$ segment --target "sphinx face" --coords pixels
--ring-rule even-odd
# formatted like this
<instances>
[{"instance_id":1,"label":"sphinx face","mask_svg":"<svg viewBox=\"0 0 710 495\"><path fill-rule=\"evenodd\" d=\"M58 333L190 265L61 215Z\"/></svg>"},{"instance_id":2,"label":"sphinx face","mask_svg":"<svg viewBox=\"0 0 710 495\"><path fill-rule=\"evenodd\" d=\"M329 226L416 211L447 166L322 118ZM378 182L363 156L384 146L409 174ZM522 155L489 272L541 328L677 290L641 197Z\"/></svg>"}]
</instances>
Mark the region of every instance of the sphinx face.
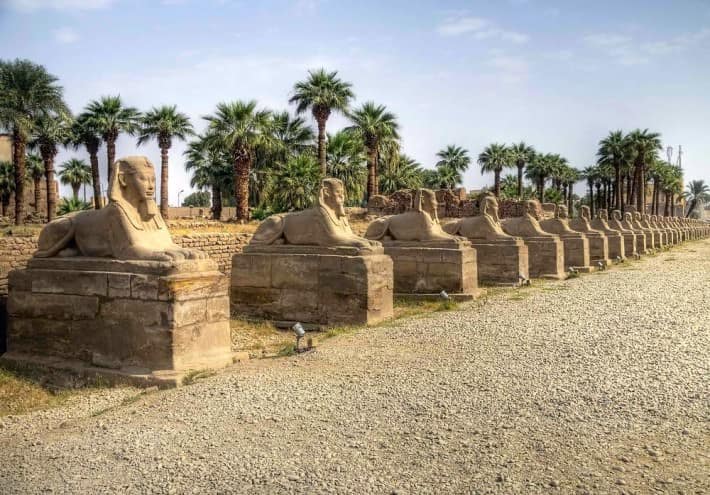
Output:
<instances>
[{"instance_id":1,"label":"sphinx face","mask_svg":"<svg viewBox=\"0 0 710 495\"><path fill-rule=\"evenodd\" d=\"M147 200L155 200L155 184L156 180L155 176L155 172L152 166L146 166L144 167L137 167L134 173L124 174L124 179L127 189L132 192L134 197L139 198L144 201Z\"/></svg>"},{"instance_id":2,"label":"sphinx face","mask_svg":"<svg viewBox=\"0 0 710 495\"><path fill-rule=\"evenodd\" d=\"M345 195L344 187L340 184L336 185L329 185L325 186L324 196L325 204L334 212L338 218L346 216L344 205Z\"/></svg>"}]
</instances>

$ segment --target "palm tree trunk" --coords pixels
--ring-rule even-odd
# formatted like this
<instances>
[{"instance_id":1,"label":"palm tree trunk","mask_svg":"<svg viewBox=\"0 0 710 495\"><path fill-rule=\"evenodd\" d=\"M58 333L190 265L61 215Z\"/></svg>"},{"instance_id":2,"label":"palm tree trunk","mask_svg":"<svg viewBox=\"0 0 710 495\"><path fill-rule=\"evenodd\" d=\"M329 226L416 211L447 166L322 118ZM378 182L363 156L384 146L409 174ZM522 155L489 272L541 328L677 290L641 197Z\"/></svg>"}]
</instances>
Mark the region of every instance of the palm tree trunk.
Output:
<instances>
[{"instance_id":1,"label":"palm tree trunk","mask_svg":"<svg viewBox=\"0 0 710 495\"><path fill-rule=\"evenodd\" d=\"M45 175L47 202L47 220L52 221L56 215L56 204L57 202L55 184L54 157L51 153L44 157Z\"/></svg>"},{"instance_id":2,"label":"palm tree trunk","mask_svg":"<svg viewBox=\"0 0 710 495\"><path fill-rule=\"evenodd\" d=\"M623 174L620 174L619 192L620 202L622 209L623 209L626 204L625 201L624 191L625 185L625 179Z\"/></svg>"},{"instance_id":3,"label":"palm tree trunk","mask_svg":"<svg viewBox=\"0 0 710 495\"><path fill-rule=\"evenodd\" d=\"M249 173L251 166L251 157L248 151L244 150L239 150L235 153L234 172L235 200L236 204L236 219L247 221L249 218Z\"/></svg>"},{"instance_id":4,"label":"palm tree trunk","mask_svg":"<svg viewBox=\"0 0 710 495\"><path fill-rule=\"evenodd\" d=\"M222 208L222 204L221 189L219 185L213 183L212 188L212 206L213 220L221 220Z\"/></svg>"},{"instance_id":5,"label":"palm tree trunk","mask_svg":"<svg viewBox=\"0 0 710 495\"><path fill-rule=\"evenodd\" d=\"M71 186L74 200L78 200L78 195L81 184L77 183L72 183Z\"/></svg>"},{"instance_id":6,"label":"palm tree trunk","mask_svg":"<svg viewBox=\"0 0 710 495\"><path fill-rule=\"evenodd\" d=\"M161 215L164 219L168 219L169 214L168 195L168 162L169 164L168 148L164 146L161 146L161 182L160 205L160 209Z\"/></svg>"},{"instance_id":7,"label":"palm tree trunk","mask_svg":"<svg viewBox=\"0 0 710 495\"><path fill-rule=\"evenodd\" d=\"M519 199L522 198L523 179L523 175L524 163L522 164L518 164L517 167L518 171L517 184L517 194Z\"/></svg>"},{"instance_id":8,"label":"palm tree trunk","mask_svg":"<svg viewBox=\"0 0 710 495\"><path fill-rule=\"evenodd\" d=\"M570 182L568 185L568 199L567 197L568 205L568 213L570 217L572 216L573 212L573 191L574 183Z\"/></svg>"},{"instance_id":9,"label":"palm tree trunk","mask_svg":"<svg viewBox=\"0 0 710 495\"><path fill-rule=\"evenodd\" d=\"M368 169L367 190L367 202L372 197L377 194L376 189L376 159L377 153L376 146L371 147L373 148L368 149L368 161L367 165Z\"/></svg>"},{"instance_id":10,"label":"palm tree trunk","mask_svg":"<svg viewBox=\"0 0 710 495\"><path fill-rule=\"evenodd\" d=\"M669 192L666 192L665 195L664 216L668 217L669 215L670 207L669 196Z\"/></svg>"},{"instance_id":11,"label":"palm tree trunk","mask_svg":"<svg viewBox=\"0 0 710 495\"><path fill-rule=\"evenodd\" d=\"M83 200L85 204L86 202L86 183L84 183L83 186Z\"/></svg>"},{"instance_id":12,"label":"palm tree trunk","mask_svg":"<svg viewBox=\"0 0 710 495\"><path fill-rule=\"evenodd\" d=\"M326 146L326 124L327 118L321 117L317 119L318 133L318 155L322 177L326 177L327 173Z\"/></svg>"},{"instance_id":13,"label":"palm tree trunk","mask_svg":"<svg viewBox=\"0 0 710 495\"><path fill-rule=\"evenodd\" d=\"M634 204L633 197L633 192L634 182L630 173L628 172L627 171L626 178L626 201L629 205L633 205Z\"/></svg>"},{"instance_id":14,"label":"palm tree trunk","mask_svg":"<svg viewBox=\"0 0 710 495\"><path fill-rule=\"evenodd\" d=\"M110 137L106 140L107 152L109 183L109 189L110 187L110 183L113 178L114 169L115 153L115 145L116 137Z\"/></svg>"},{"instance_id":15,"label":"palm tree trunk","mask_svg":"<svg viewBox=\"0 0 710 495\"><path fill-rule=\"evenodd\" d=\"M616 208L623 212L622 184L621 171L620 166L616 166L615 169L615 190L614 188L615 196Z\"/></svg>"},{"instance_id":16,"label":"palm tree trunk","mask_svg":"<svg viewBox=\"0 0 710 495\"><path fill-rule=\"evenodd\" d=\"M638 174L637 180L638 182L636 194L636 202L637 210L645 214L645 189L644 185L645 181L644 172L644 167L641 163L638 168Z\"/></svg>"},{"instance_id":17,"label":"palm tree trunk","mask_svg":"<svg viewBox=\"0 0 710 495\"><path fill-rule=\"evenodd\" d=\"M102 207L101 194L100 174L99 170L98 153L98 149L91 148L87 147L88 153L89 151L92 176L93 191L94 197L94 208L98 210Z\"/></svg>"},{"instance_id":18,"label":"palm tree trunk","mask_svg":"<svg viewBox=\"0 0 710 495\"><path fill-rule=\"evenodd\" d=\"M25 215L24 206L25 165L26 140L19 130L13 130L13 160L15 167L15 224L20 225L24 224Z\"/></svg>"},{"instance_id":19,"label":"palm tree trunk","mask_svg":"<svg viewBox=\"0 0 710 495\"><path fill-rule=\"evenodd\" d=\"M593 218L595 213L594 202L594 198L593 185L590 181L590 183L588 183L589 191L589 198L590 214Z\"/></svg>"},{"instance_id":20,"label":"palm tree trunk","mask_svg":"<svg viewBox=\"0 0 710 495\"><path fill-rule=\"evenodd\" d=\"M500 195L500 177L501 169L496 168L494 171L494 193L495 197L499 197Z\"/></svg>"},{"instance_id":21,"label":"palm tree trunk","mask_svg":"<svg viewBox=\"0 0 710 495\"><path fill-rule=\"evenodd\" d=\"M34 199L34 203L35 213L40 214L41 192L41 177L33 177Z\"/></svg>"}]
</instances>

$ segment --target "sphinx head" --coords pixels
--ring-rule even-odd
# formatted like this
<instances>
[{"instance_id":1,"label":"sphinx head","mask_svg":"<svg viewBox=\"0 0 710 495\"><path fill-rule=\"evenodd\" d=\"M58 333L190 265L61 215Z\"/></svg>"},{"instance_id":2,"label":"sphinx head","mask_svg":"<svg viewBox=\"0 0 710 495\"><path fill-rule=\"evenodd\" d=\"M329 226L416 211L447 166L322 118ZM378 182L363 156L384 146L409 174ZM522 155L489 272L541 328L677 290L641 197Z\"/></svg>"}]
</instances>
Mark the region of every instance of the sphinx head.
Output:
<instances>
[{"instance_id":1,"label":"sphinx head","mask_svg":"<svg viewBox=\"0 0 710 495\"><path fill-rule=\"evenodd\" d=\"M155 200L155 186L156 180L154 166L145 156L131 156L118 159L114 165L113 175L109 189L109 201L119 203L124 206L129 205L136 209L143 220L147 220L159 213Z\"/></svg>"},{"instance_id":2,"label":"sphinx head","mask_svg":"<svg viewBox=\"0 0 710 495\"><path fill-rule=\"evenodd\" d=\"M624 215L624 220L627 222L632 222L633 218L631 213L630 212L626 212Z\"/></svg>"},{"instance_id":3,"label":"sphinx head","mask_svg":"<svg viewBox=\"0 0 710 495\"><path fill-rule=\"evenodd\" d=\"M615 220L620 221L622 220L622 216L620 210L613 210L612 213L612 218Z\"/></svg>"},{"instance_id":4,"label":"sphinx head","mask_svg":"<svg viewBox=\"0 0 710 495\"><path fill-rule=\"evenodd\" d=\"M559 204L561 205L557 205L555 213L556 218L565 219L569 218L568 217L568 211L566 206Z\"/></svg>"},{"instance_id":5,"label":"sphinx head","mask_svg":"<svg viewBox=\"0 0 710 495\"><path fill-rule=\"evenodd\" d=\"M524 200L524 206L525 214L529 215L538 220L539 220L538 202L532 200Z\"/></svg>"},{"instance_id":6,"label":"sphinx head","mask_svg":"<svg viewBox=\"0 0 710 495\"><path fill-rule=\"evenodd\" d=\"M417 189L414 198L414 205L416 210L428 213L433 221L438 222L438 202L434 191L427 189Z\"/></svg>"},{"instance_id":7,"label":"sphinx head","mask_svg":"<svg viewBox=\"0 0 710 495\"><path fill-rule=\"evenodd\" d=\"M642 220L642 216L640 212L634 212L633 214L633 218L637 221L638 221Z\"/></svg>"},{"instance_id":8,"label":"sphinx head","mask_svg":"<svg viewBox=\"0 0 710 495\"><path fill-rule=\"evenodd\" d=\"M603 220L608 220L608 215L607 210L603 209L599 209L597 212L597 218Z\"/></svg>"},{"instance_id":9,"label":"sphinx head","mask_svg":"<svg viewBox=\"0 0 710 495\"><path fill-rule=\"evenodd\" d=\"M581 217L586 219L589 220L591 219L591 215L589 206L583 205L581 207Z\"/></svg>"},{"instance_id":10,"label":"sphinx head","mask_svg":"<svg viewBox=\"0 0 710 495\"><path fill-rule=\"evenodd\" d=\"M480 205L481 215L487 215L491 217L495 222L499 222L499 208L497 200L495 196L487 192L480 200Z\"/></svg>"},{"instance_id":11,"label":"sphinx head","mask_svg":"<svg viewBox=\"0 0 710 495\"><path fill-rule=\"evenodd\" d=\"M319 205L331 211L336 217L340 218L346 216L344 205L345 197L345 189L343 183L339 179L331 178L327 178L322 180L319 197Z\"/></svg>"}]
</instances>

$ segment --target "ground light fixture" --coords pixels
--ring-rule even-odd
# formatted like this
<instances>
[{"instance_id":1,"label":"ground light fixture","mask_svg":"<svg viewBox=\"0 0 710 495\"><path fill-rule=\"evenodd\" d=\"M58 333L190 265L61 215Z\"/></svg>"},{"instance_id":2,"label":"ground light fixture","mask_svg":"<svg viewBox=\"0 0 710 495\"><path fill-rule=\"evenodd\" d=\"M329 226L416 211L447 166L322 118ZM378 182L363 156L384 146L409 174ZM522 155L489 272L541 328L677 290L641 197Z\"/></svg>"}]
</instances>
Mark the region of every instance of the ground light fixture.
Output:
<instances>
[{"instance_id":1,"label":"ground light fixture","mask_svg":"<svg viewBox=\"0 0 710 495\"><path fill-rule=\"evenodd\" d=\"M444 290L443 290L439 293L439 297L444 301L446 301L450 300L450 297L448 293Z\"/></svg>"},{"instance_id":2,"label":"ground light fixture","mask_svg":"<svg viewBox=\"0 0 710 495\"><path fill-rule=\"evenodd\" d=\"M599 270L603 271L605 269L604 264L602 261L598 261L597 264Z\"/></svg>"},{"instance_id":3,"label":"ground light fixture","mask_svg":"<svg viewBox=\"0 0 710 495\"><path fill-rule=\"evenodd\" d=\"M571 266L568 269L569 273L572 274L578 274L578 270L575 267Z\"/></svg>"},{"instance_id":4,"label":"ground light fixture","mask_svg":"<svg viewBox=\"0 0 710 495\"><path fill-rule=\"evenodd\" d=\"M296 322L292 327L292 329L296 337L296 342L295 351L299 353L300 347L299 348L300 340L300 339L304 337L305 335L305 331L301 323L300 322Z\"/></svg>"},{"instance_id":5,"label":"ground light fixture","mask_svg":"<svg viewBox=\"0 0 710 495\"><path fill-rule=\"evenodd\" d=\"M531 281L522 274L519 274L518 278L520 286L529 286Z\"/></svg>"}]
</instances>

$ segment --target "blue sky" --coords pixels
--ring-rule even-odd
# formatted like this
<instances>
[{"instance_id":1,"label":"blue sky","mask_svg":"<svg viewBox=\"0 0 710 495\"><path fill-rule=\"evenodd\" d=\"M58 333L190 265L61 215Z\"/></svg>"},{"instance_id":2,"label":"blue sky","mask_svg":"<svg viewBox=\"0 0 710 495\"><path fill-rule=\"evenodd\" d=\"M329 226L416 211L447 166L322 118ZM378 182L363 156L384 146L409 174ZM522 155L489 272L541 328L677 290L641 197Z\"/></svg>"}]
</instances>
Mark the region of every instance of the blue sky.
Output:
<instances>
[{"instance_id":1,"label":"blue sky","mask_svg":"<svg viewBox=\"0 0 710 495\"><path fill-rule=\"evenodd\" d=\"M710 0L644 0L608 1L566 0L414 1L269 0L261 1L199 0L0 0L0 58L27 58L44 65L62 81L70 107L78 113L90 100L109 94L120 94L128 104L145 111L154 105L174 104L191 116L198 131L204 127L201 117L211 112L219 101L254 98L265 108L294 110L287 103L294 82L305 77L308 68L327 67L353 83L358 103L370 100L385 105L399 117L404 151L427 167L433 167L436 152L449 143L464 146L474 158L488 143L525 140L541 151L560 153L579 169L593 163L598 141L610 130L646 127L662 133L665 146L682 147L686 179L710 179ZM175 143L171 152L170 200L176 204L178 190L190 191L182 159L183 144ZM136 149L134 138L122 137L118 144L118 155L146 154L157 164L160 156L155 142ZM468 189L491 183L474 165L464 177ZM343 117L329 119L329 132L346 125ZM59 161L84 152L61 152ZM103 148L100 163L105 167Z\"/></svg>"}]
</instances>

